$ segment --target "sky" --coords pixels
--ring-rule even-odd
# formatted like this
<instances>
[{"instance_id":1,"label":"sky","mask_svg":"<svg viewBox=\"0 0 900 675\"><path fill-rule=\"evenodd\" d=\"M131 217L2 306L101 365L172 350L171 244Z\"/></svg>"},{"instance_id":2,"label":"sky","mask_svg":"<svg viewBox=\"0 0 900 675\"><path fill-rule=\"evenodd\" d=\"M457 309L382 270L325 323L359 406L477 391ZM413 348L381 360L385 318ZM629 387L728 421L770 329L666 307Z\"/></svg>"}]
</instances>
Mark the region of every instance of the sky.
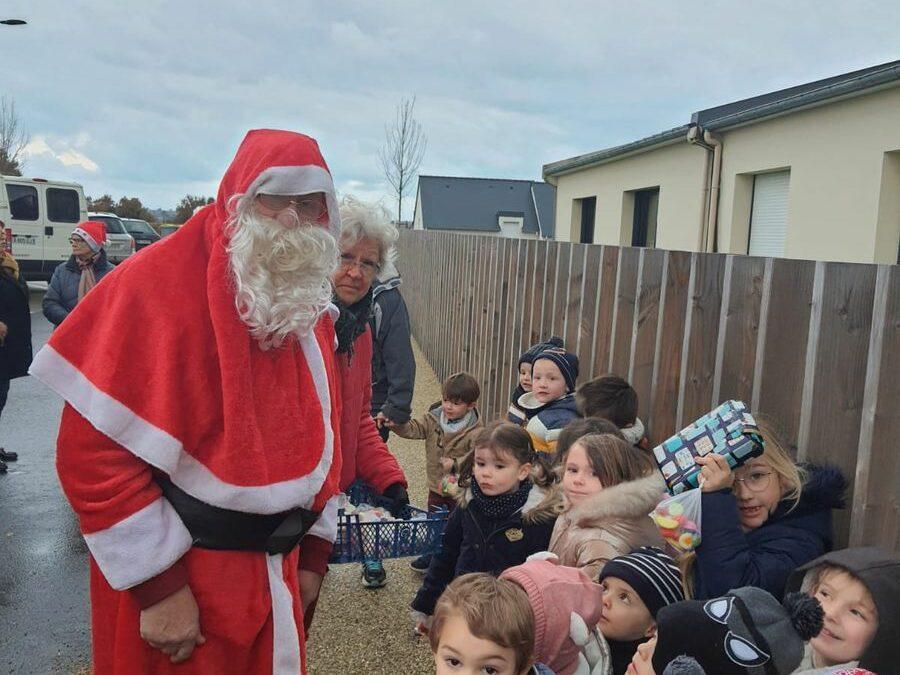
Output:
<instances>
[{"instance_id":1,"label":"sky","mask_svg":"<svg viewBox=\"0 0 900 675\"><path fill-rule=\"evenodd\" d=\"M0 26L0 94L11 97L30 136L23 174L82 183L87 195L137 196L150 208L173 208L185 194L213 194L243 135L251 128L288 128L316 137L340 191L397 208L377 160L385 129L401 99L416 96L415 114L428 141L420 174L540 180L542 164L635 140L690 121L693 111L900 58L900 4L895 1L694 2L485 0L362 2L142 0L4 0L0 18L26 18L27 27ZM404 208L404 218L412 218L412 197Z\"/></svg>"}]
</instances>

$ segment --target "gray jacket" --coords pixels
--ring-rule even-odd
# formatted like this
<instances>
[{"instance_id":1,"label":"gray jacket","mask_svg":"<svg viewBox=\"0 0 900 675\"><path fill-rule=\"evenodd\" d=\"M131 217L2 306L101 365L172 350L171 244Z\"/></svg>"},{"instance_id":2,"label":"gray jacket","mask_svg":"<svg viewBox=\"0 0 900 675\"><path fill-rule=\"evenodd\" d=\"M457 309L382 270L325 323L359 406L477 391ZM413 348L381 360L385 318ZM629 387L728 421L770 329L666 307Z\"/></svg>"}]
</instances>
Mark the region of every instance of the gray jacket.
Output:
<instances>
[{"instance_id":1,"label":"gray jacket","mask_svg":"<svg viewBox=\"0 0 900 675\"><path fill-rule=\"evenodd\" d=\"M372 414L382 413L395 423L402 424L408 422L411 416L411 406L416 369L410 338L410 326L407 308L399 290L401 279L393 265L388 262L373 290L373 317L371 321L373 338L372 387Z\"/></svg>"},{"instance_id":2,"label":"gray jacket","mask_svg":"<svg viewBox=\"0 0 900 675\"><path fill-rule=\"evenodd\" d=\"M75 307L78 301L78 290L81 273L74 256L70 256L69 260L57 266L54 271L42 303L43 314L49 321L58 326ZM94 263L93 268L96 281L99 282L103 276L114 269L113 265L108 262L105 250L102 250Z\"/></svg>"}]
</instances>

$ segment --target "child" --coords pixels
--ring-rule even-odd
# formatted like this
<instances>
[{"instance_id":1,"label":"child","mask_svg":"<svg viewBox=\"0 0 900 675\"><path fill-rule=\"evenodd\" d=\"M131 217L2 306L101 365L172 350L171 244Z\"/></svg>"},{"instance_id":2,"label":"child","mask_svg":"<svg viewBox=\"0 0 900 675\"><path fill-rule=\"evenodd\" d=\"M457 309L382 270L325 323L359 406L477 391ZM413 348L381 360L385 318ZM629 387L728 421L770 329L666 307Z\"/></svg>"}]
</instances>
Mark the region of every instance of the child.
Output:
<instances>
[{"instance_id":1,"label":"child","mask_svg":"<svg viewBox=\"0 0 900 675\"><path fill-rule=\"evenodd\" d=\"M509 579L525 590L534 618L534 658L558 675L594 672L600 674L604 671L594 669L602 655L602 638L595 628L602 613L602 589L578 569L561 566L549 559L532 560L508 569L500 575L500 580Z\"/></svg>"},{"instance_id":2,"label":"child","mask_svg":"<svg viewBox=\"0 0 900 675\"><path fill-rule=\"evenodd\" d=\"M649 515L664 494L665 487L661 474L651 466L646 456L627 442L609 434L584 436L572 445L562 462L563 472L562 484L565 500L565 510L556 522L550 544L550 551L558 556L561 564L581 568L594 579L607 561L641 546L663 547L664 543Z\"/></svg>"},{"instance_id":3,"label":"child","mask_svg":"<svg viewBox=\"0 0 900 675\"><path fill-rule=\"evenodd\" d=\"M625 379L615 375L606 375L584 383L578 389L575 394L578 411L585 417L600 417L610 420L620 429L627 440L634 445L644 450L650 450L649 441L645 435L645 426L638 417L638 405L639 401L637 393Z\"/></svg>"},{"instance_id":4,"label":"child","mask_svg":"<svg viewBox=\"0 0 900 675\"><path fill-rule=\"evenodd\" d=\"M418 420L413 419L402 425L386 424L399 436L410 439L425 439L426 471L428 485L428 509L442 507L452 511L456 504L458 473L458 464L471 450L472 442L483 426L476 406L480 395L480 386L473 376L465 372L452 375L442 383L442 400L434 403L426 414ZM416 571L425 572L430 564L431 555L423 555L411 562L410 566Z\"/></svg>"},{"instance_id":5,"label":"child","mask_svg":"<svg viewBox=\"0 0 900 675\"><path fill-rule=\"evenodd\" d=\"M835 672L845 668L859 667L878 673L899 671L896 643L900 630L900 556L875 548L850 548L826 554L798 569L788 583L789 591L800 587L819 601L824 611L824 629L809 642L797 672L806 674Z\"/></svg>"},{"instance_id":6,"label":"child","mask_svg":"<svg viewBox=\"0 0 900 675\"><path fill-rule=\"evenodd\" d=\"M608 420L600 417L576 418L567 424L560 433L557 440L556 452L553 458L554 467L558 466L574 442L583 436L591 434L611 434L622 439L626 440L620 429L615 424Z\"/></svg>"},{"instance_id":7,"label":"child","mask_svg":"<svg viewBox=\"0 0 900 675\"><path fill-rule=\"evenodd\" d=\"M534 360L541 351L554 347L562 348L564 343L561 338L553 336L547 342L537 343L533 345L519 357L517 366L518 376L518 384L511 396L510 405L508 411L508 421L524 426L528 419L527 411L519 405L519 399L525 394L532 390L532 373Z\"/></svg>"},{"instance_id":8,"label":"child","mask_svg":"<svg viewBox=\"0 0 900 675\"><path fill-rule=\"evenodd\" d=\"M677 564L672 558L659 549L651 547L643 547L623 556L616 557L605 565L598 578L603 590L602 606L603 610L598 626L608 646L610 668L605 671L614 675L624 675L639 645L651 638L656 633L656 616L661 608L684 599L681 574Z\"/></svg>"},{"instance_id":9,"label":"child","mask_svg":"<svg viewBox=\"0 0 900 675\"><path fill-rule=\"evenodd\" d=\"M536 455L528 434L520 427L506 422L495 422L478 434L473 444L474 450L463 464L460 474L460 487L465 489L458 497L459 506L450 514L443 536L440 552L434 555L422 585L412 603L412 608L421 624L433 612L437 599L452 579L468 572L485 572L497 575L505 569L524 562L528 555L547 548L556 518L561 508L561 499L557 491L544 489L552 485L552 478L542 459Z\"/></svg>"},{"instance_id":10,"label":"child","mask_svg":"<svg viewBox=\"0 0 900 675\"><path fill-rule=\"evenodd\" d=\"M531 436L536 450L543 453L554 454L557 440L562 429L572 420L580 417L576 407L573 393L579 369L577 356L561 348L553 347L541 351L535 359L533 367L532 390L519 398L518 405L525 413L527 421L524 426Z\"/></svg>"},{"instance_id":11,"label":"child","mask_svg":"<svg viewBox=\"0 0 900 675\"><path fill-rule=\"evenodd\" d=\"M804 642L822 629L822 611L817 601L802 593L789 594L783 606L770 594L760 588L746 587L730 591L725 596L705 601L684 601L665 606L658 612L656 637L639 646L628 672L637 675L672 673L705 673L712 675L784 674L793 672L803 656ZM674 669L672 664L686 656L693 658L694 669Z\"/></svg>"},{"instance_id":12,"label":"child","mask_svg":"<svg viewBox=\"0 0 900 675\"><path fill-rule=\"evenodd\" d=\"M533 614L526 594L513 582L481 573L474 573L461 576L452 582L441 596L436 606L432 626L428 633L429 642L434 656L437 675L467 673L492 673L496 675L554 674L538 664L533 666L535 627Z\"/></svg>"}]
</instances>

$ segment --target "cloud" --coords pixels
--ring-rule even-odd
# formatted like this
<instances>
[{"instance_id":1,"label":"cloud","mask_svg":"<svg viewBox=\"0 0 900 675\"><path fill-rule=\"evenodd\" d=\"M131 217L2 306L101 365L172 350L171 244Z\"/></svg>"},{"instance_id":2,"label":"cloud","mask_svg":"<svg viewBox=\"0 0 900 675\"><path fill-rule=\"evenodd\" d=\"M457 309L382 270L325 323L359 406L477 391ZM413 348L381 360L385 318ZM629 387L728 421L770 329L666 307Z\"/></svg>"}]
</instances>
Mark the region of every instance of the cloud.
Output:
<instances>
[{"instance_id":1,"label":"cloud","mask_svg":"<svg viewBox=\"0 0 900 675\"><path fill-rule=\"evenodd\" d=\"M23 153L27 158L38 157L46 155L54 159L65 167L78 167L93 173L99 171L99 165L77 148L87 145L88 136L82 133L70 142L62 140L54 141L56 149L51 146L43 135L35 136L23 149Z\"/></svg>"}]
</instances>

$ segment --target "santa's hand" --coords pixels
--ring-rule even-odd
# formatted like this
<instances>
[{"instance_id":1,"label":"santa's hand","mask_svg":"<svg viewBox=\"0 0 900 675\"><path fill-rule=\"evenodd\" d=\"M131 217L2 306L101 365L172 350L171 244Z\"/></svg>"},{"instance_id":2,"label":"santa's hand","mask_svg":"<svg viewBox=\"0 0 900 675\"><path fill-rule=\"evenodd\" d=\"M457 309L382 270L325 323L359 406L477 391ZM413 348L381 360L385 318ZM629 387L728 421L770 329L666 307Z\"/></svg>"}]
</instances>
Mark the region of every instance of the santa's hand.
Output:
<instances>
[{"instance_id":1,"label":"santa's hand","mask_svg":"<svg viewBox=\"0 0 900 675\"><path fill-rule=\"evenodd\" d=\"M200 631L199 610L189 586L186 586L152 606L140 612L140 636L150 645L168 655L173 663L179 663L188 659L196 646L204 644L205 640Z\"/></svg>"}]
</instances>

